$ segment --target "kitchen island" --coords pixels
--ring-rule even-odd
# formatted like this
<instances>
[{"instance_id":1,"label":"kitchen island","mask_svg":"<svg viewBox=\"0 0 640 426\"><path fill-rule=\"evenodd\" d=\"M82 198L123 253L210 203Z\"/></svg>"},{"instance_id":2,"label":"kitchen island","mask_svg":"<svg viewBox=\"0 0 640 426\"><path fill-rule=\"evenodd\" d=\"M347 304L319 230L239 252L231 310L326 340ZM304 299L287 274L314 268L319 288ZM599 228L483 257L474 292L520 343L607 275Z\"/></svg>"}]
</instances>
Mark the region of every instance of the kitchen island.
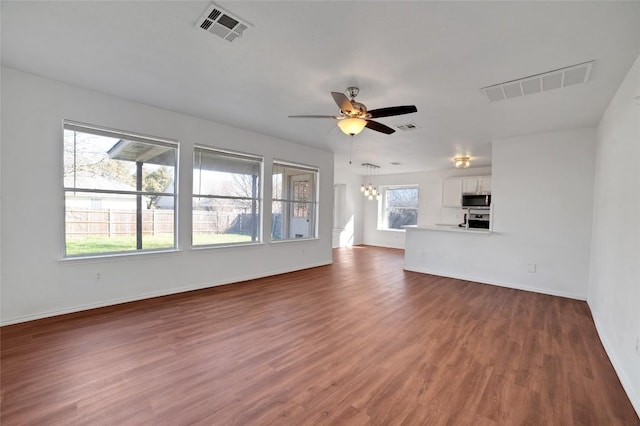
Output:
<instances>
[{"instance_id":1,"label":"kitchen island","mask_svg":"<svg viewBox=\"0 0 640 426\"><path fill-rule=\"evenodd\" d=\"M487 283L495 283L496 276L491 273L495 262L491 259L492 243L496 233L485 229L467 229L452 225L440 224L426 227L406 227L405 260L404 266L405 270Z\"/></svg>"},{"instance_id":2,"label":"kitchen island","mask_svg":"<svg viewBox=\"0 0 640 426\"><path fill-rule=\"evenodd\" d=\"M548 238L536 240L530 236L525 239L520 235L531 231L525 228L495 231L482 229L465 230L454 225L439 224L441 226L406 227L404 270L460 279L475 282L495 285L584 300L584 296L580 293L576 292L573 283L581 273L580 265L588 264L589 250L578 247L569 247L559 244L553 245L548 242Z\"/></svg>"}]
</instances>

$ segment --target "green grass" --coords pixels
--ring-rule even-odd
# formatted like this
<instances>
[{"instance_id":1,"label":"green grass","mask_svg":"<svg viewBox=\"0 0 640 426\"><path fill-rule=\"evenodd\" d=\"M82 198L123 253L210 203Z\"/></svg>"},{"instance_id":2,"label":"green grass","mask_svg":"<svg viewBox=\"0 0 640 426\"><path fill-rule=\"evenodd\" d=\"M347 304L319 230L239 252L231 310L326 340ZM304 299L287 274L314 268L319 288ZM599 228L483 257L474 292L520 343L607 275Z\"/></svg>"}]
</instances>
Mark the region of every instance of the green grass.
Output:
<instances>
[{"instance_id":1,"label":"green grass","mask_svg":"<svg viewBox=\"0 0 640 426\"><path fill-rule=\"evenodd\" d=\"M119 237L90 237L82 239L73 239L67 240L66 247L66 252L67 256L72 256L94 254L105 254L119 252L136 251L136 240L135 236L121 236ZM251 240L250 236L237 234L212 234L198 234L194 236L194 245L201 245L231 243L249 242ZM154 249L169 249L173 247L173 235L169 234L163 234L152 236L143 236L143 249L147 250Z\"/></svg>"}]
</instances>

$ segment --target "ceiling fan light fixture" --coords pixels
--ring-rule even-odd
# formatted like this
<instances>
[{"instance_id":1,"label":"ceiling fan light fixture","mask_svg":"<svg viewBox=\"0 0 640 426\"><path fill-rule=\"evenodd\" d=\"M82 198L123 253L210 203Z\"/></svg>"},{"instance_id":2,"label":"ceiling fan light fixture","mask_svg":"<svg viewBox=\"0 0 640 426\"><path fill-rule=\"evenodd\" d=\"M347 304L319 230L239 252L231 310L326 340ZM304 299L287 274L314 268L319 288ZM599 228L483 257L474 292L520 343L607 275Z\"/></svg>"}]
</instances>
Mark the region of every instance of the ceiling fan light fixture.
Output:
<instances>
[{"instance_id":1,"label":"ceiling fan light fixture","mask_svg":"<svg viewBox=\"0 0 640 426\"><path fill-rule=\"evenodd\" d=\"M460 156L462 157L455 157L454 160L454 164L456 168L468 168L470 165L470 157L464 157Z\"/></svg>"},{"instance_id":2,"label":"ceiling fan light fixture","mask_svg":"<svg viewBox=\"0 0 640 426\"><path fill-rule=\"evenodd\" d=\"M394 129L386 125L370 119L402 115L417 112L415 105L409 105L380 108L372 110L368 110L364 104L355 101L355 98L359 91L357 87L349 87L347 90L352 99L347 98L344 93L338 92L330 92L333 98L340 111L340 115L335 116L327 115L290 115L289 118L328 118L338 120L338 125L342 132L348 135L353 136L359 134L366 127L371 130L389 135L395 133Z\"/></svg>"},{"instance_id":3,"label":"ceiling fan light fixture","mask_svg":"<svg viewBox=\"0 0 640 426\"><path fill-rule=\"evenodd\" d=\"M338 121L338 126L341 130L345 134L353 136L359 134L363 130L367 123L367 121L363 119L359 118L346 118Z\"/></svg>"}]
</instances>

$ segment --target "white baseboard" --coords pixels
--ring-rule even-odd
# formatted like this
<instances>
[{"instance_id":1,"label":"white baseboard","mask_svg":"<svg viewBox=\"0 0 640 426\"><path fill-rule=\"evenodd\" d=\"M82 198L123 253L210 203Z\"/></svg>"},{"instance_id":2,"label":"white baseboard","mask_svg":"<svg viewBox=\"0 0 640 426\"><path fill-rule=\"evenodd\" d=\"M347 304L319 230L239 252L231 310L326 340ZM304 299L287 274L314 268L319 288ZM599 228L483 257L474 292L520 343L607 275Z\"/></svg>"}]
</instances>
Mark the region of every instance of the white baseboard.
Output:
<instances>
[{"instance_id":1,"label":"white baseboard","mask_svg":"<svg viewBox=\"0 0 640 426\"><path fill-rule=\"evenodd\" d=\"M255 279L308 269L331 264L331 262L321 262L316 264L311 264L299 266L293 269L289 269L271 271L255 275L238 277L232 280L209 283L202 283L183 287L179 287L141 294L129 297L119 298L93 303L37 313L8 319L0 322L0 326L4 326L56 316L109 306L136 301L186 292L247 281Z\"/></svg>"},{"instance_id":2,"label":"white baseboard","mask_svg":"<svg viewBox=\"0 0 640 426\"><path fill-rule=\"evenodd\" d=\"M640 395L636 395L631 385L631 381L622 369L613 349L606 336L602 331L598 318L594 315L594 311L589 306L598 335L602 343L606 353L617 374L622 386L635 410L639 418L640 416Z\"/></svg>"},{"instance_id":3,"label":"white baseboard","mask_svg":"<svg viewBox=\"0 0 640 426\"><path fill-rule=\"evenodd\" d=\"M514 289L549 295L562 297L584 301L586 301L586 295L581 295L559 291L526 286L503 282L491 281L481 278L456 274L443 273L440 271L434 271L423 268L408 268L405 264L404 269L408 271L416 272L446 277L492 285Z\"/></svg>"}]
</instances>

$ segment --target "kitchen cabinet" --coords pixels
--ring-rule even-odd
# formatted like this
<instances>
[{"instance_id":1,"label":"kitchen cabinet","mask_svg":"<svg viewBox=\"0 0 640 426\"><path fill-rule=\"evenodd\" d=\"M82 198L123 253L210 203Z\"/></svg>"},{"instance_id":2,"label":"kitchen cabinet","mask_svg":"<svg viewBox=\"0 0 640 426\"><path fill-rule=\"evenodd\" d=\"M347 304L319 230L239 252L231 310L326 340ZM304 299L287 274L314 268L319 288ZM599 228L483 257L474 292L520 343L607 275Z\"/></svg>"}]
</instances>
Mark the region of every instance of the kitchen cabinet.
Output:
<instances>
[{"instance_id":1,"label":"kitchen cabinet","mask_svg":"<svg viewBox=\"0 0 640 426\"><path fill-rule=\"evenodd\" d=\"M491 176L476 176L474 177L457 177L445 179L443 181L442 204L443 207L461 207L461 197L463 193L476 194L491 194Z\"/></svg>"},{"instance_id":2,"label":"kitchen cabinet","mask_svg":"<svg viewBox=\"0 0 640 426\"><path fill-rule=\"evenodd\" d=\"M492 182L491 176L487 176L479 178L479 192L483 194L487 193L490 194L491 192L491 180Z\"/></svg>"},{"instance_id":3,"label":"kitchen cabinet","mask_svg":"<svg viewBox=\"0 0 640 426\"><path fill-rule=\"evenodd\" d=\"M491 193L491 176L482 176L478 177L466 177L462 179L462 193L467 194L487 194Z\"/></svg>"},{"instance_id":4,"label":"kitchen cabinet","mask_svg":"<svg viewBox=\"0 0 640 426\"><path fill-rule=\"evenodd\" d=\"M462 178L451 178L443 180L442 207L461 207L462 183Z\"/></svg>"}]
</instances>

